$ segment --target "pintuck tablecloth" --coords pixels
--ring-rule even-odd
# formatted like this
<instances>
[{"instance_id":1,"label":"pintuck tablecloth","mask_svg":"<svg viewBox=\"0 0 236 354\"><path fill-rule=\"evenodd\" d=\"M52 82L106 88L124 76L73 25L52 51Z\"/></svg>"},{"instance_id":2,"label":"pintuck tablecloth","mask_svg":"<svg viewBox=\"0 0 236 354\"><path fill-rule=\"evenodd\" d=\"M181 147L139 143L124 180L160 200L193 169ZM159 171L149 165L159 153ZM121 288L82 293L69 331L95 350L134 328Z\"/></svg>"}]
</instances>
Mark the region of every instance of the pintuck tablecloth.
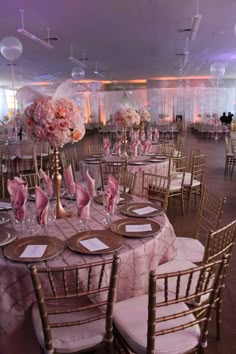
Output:
<instances>
[{"instance_id":1,"label":"pintuck tablecloth","mask_svg":"<svg viewBox=\"0 0 236 354\"><path fill-rule=\"evenodd\" d=\"M10 354L21 353L27 354L38 353L36 350L32 351L31 336L34 341L29 312L31 306L35 299L28 267L30 264L15 262L7 259L4 255L4 250L1 246L0 251L0 350L0 354ZM119 278L117 297L118 301L147 293L148 289L148 274L150 270L155 269L159 264L167 261L173 258L176 253L174 245L175 237L174 231L166 215L160 214L153 218L160 224L160 231L154 236L142 238L125 238L125 243L119 251L121 260ZM112 257L112 254L95 256L76 253L65 247L64 252L48 261L37 263L40 266L56 267L59 266L68 266L82 263L86 263ZM50 235L54 236L66 242L69 238L80 230L80 223L77 215L70 218L55 220L50 229ZM93 202L91 208L91 217L89 221L90 229L101 230L107 227L104 222L105 213L102 205ZM113 217L113 221L123 217L118 209ZM65 202L72 211L76 212L76 205ZM34 216L34 203L32 201L28 208ZM33 226L33 221L27 218L29 226ZM134 201L142 201L139 197L134 197ZM9 215L13 216L12 211L8 211ZM12 227L10 223L4 227ZM27 236L33 236L29 232Z\"/></svg>"}]
</instances>

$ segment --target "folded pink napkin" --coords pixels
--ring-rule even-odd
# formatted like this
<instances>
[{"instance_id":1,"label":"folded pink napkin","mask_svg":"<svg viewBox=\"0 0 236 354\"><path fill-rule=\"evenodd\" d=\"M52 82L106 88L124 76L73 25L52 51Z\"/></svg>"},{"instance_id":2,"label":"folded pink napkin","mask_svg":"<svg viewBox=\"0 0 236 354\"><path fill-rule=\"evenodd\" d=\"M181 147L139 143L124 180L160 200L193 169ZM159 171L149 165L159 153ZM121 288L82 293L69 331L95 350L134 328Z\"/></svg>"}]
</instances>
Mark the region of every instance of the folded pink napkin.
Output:
<instances>
[{"instance_id":1,"label":"folded pink napkin","mask_svg":"<svg viewBox=\"0 0 236 354\"><path fill-rule=\"evenodd\" d=\"M138 153L138 146L140 145L140 141L138 140L134 141L131 143L131 149L132 155L133 157L137 157Z\"/></svg>"},{"instance_id":2,"label":"folded pink napkin","mask_svg":"<svg viewBox=\"0 0 236 354\"><path fill-rule=\"evenodd\" d=\"M108 179L108 183L106 188L105 191L106 211L107 209L108 213L113 214L115 211L116 206L119 201L120 196L119 189L119 184L117 180L111 175L110 175Z\"/></svg>"},{"instance_id":3,"label":"folded pink napkin","mask_svg":"<svg viewBox=\"0 0 236 354\"><path fill-rule=\"evenodd\" d=\"M15 215L16 221L17 219L20 223L21 222L25 219L26 209L26 204L28 192L28 188L27 184L18 184L17 188L15 192L13 203L13 207Z\"/></svg>"},{"instance_id":4,"label":"folded pink napkin","mask_svg":"<svg viewBox=\"0 0 236 354\"><path fill-rule=\"evenodd\" d=\"M41 169L39 171L39 175L43 180L44 188L47 193L47 194L50 199L53 195L53 183L50 177Z\"/></svg>"},{"instance_id":5,"label":"folded pink napkin","mask_svg":"<svg viewBox=\"0 0 236 354\"><path fill-rule=\"evenodd\" d=\"M68 192L69 195L73 196L75 193L75 183L74 179L71 165L69 165L65 168L64 173L64 177Z\"/></svg>"},{"instance_id":6,"label":"folded pink napkin","mask_svg":"<svg viewBox=\"0 0 236 354\"><path fill-rule=\"evenodd\" d=\"M78 183L75 184L76 192L76 200L79 213L82 220L88 220L90 216L90 197L88 191Z\"/></svg>"},{"instance_id":7,"label":"folded pink napkin","mask_svg":"<svg viewBox=\"0 0 236 354\"><path fill-rule=\"evenodd\" d=\"M143 151L144 155L148 154L150 150L152 144L150 140L146 140L144 143L144 150Z\"/></svg>"},{"instance_id":8,"label":"folded pink napkin","mask_svg":"<svg viewBox=\"0 0 236 354\"><path fill-rule=\"evenodd\" d=\"M115 146L115 150L116 156L120 157L121 155L121 142L119 141L117 142L116 142Z\"/></svg>"},{"instance_id":9,"label":"folded pink napkin","mask_svg":"<svg viewBox=\"0 0 236 354\"><path fill-rule=\"evenodd\" d=\"M95 197L96 195L95 181L89 174L88 170L86 170L85 176L87 183L87 185L89 193L91 199Z\"/></svg>"},{"instance_id":10,"label":"folded pink napkin","mask_svg":"<svg viewBox=\"0 0 236 354\"><path fill-rule=\"evenodd\" d=\"M7 186L8 192L12 201L14 200L16 193L17 190L19 185L26 185L26 182L20 178L15 176L13 180L8 179L7 184Z\"/></svg>"},{"instance_id":11,"label":"folded pink napkin","mask_svg":"<svg viewBox=\"0 0 236 354\"><path fill-rule=\"evenodd\" d=\"M156 142L159 138L159 131L156 127L154 131L154 139Z\"/></svg>"},{"instance_id":12,"label":"folded pink napkin","mask_svg":"<svg viewBox=\"0 0 236 354\"><path fill-rule=\"evenodd\" d=\"M36 186L35 189L36 210L36 211L39 224L43 224L46 225L48 221L48 216L49 202L48 197L45 191L43 191L40 187Z\"/></svg>"},{"instance_id":13,"label":"folded pink napkin","mask_svg":"<svg viewBox=\"0 0 236 354\"><path fill-rule=\"evenodd\" d=\"M134 136L134 130L135 129L131 128L129 133L129 137L131 138L132 141L132 137Z\"/></svg>"},{"instance_id":14,"label":"folded pink napkin","mask_svg":"<svg viewBox=\"0 0 236 354\"><path fill-rule=\"evenodd\" d=\"M108 157L110 153L110 151L111 143L109 138L104 138L103 141L103 149L102 147L103 155L106 157Z\"/></svg>"}]
</instances>

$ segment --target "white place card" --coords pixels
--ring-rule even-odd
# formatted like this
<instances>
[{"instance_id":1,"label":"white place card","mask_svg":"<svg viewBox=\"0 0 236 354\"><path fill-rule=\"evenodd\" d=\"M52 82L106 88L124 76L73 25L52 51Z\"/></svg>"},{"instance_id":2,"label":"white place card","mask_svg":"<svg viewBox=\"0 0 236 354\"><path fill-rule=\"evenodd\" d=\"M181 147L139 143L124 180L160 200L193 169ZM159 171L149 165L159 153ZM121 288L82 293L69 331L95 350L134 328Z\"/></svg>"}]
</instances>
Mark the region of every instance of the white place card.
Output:
<instances>
[{"instance_id":1,"label":"white place card","mask_svg":"<svg viewBox=\"0 0 236 354\"><path fill-rule=\"evenodd\" d=\"M139 215L142 215L150 213L157 211L157 209L150 206L141 208L137 209L134 209L133 212Z\"/></svg>"},{"instance_id":2,"label":"white place card","mask_svg":"<svg viewBox=\"0 0 236 354\"><path fill-rule=\"evenodd\" d=\"M97 238L95 238L97 237L85 240L83 240L79 241L80 244L87 249L92 252L95 251L101 250L109 248L108 246Z\"/></svg>"},{"instance_id":3,"label":"white place card","mask_svg":"<svg viewBox=\"0 0 236 354\"><path fill-rule=\"evenodd\" d=\"M0 209L11 209L12 207L10 203L4 202L0 202Z\"/></svg>"},{"instance_id":4,"label":"white place card","mask_svg":"<svg viewBox=\"0 0 236 354\"><path fill-rule=\"evenodd\" d=\"M27 245L25 249L20 256L22 258L38 258L42 257L47 247L47 245Z\"/></svg>"},{"instance_id":5,"label":"white place card","mask_svg":"<svg viewBox=\"0 0 236 354\"><path fill-rule=\"evenodd\" d=\"M152 227L151 224L142 224L144 225L139 224L137 225L127 225L125 226L126 232L141 232L152 231Z\"/></svg>"}]
</instances>

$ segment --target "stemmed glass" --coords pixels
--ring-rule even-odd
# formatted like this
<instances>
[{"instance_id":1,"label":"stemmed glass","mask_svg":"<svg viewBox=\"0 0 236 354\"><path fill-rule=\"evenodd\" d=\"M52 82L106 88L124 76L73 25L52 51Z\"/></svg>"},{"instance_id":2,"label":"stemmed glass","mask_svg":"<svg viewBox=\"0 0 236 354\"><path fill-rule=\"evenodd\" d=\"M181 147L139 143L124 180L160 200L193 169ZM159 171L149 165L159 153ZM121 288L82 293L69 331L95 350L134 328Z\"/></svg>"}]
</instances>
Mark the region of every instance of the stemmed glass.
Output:
<instances>
[{"instance_id":1,"label":"stemmed glass","mask_svg":"<svg viewBox=\"0 0 236 354\"><path fill-rule=\"evenodd\" d=\"M114 205L111 207L108 206L108 203L106 198L105 191L103 194L103 203L105 214L105 218L104 220L105 224L109 226L110 225L112 221L112 217L115 213L116 207L118 202L113 200Z\"/></svg>"},{"instance_id":2,"label":"stemmed glass","mask_svg":"<svg viewBox=\"0 0 236 354\"><path fill-rule=\"evenodd\" d=\"M88 221L90 217L90 201L88 204L81 208L78 208L78 215L80 218L80 232L83 232L89 230L90 228L88 224Z\"/></svg>"},{"instance_id":3,"label":"stemmed glass","mask_svg":"<svg viewBox=\"0 0 236 354\"><path fill-rule=\"evenodd\" d=\"M20 234L22 234L24 229L23 226L24 220L25 222L26 212L24 207L18 207L20 208L13 207L14 214L16 223L20 225L20 231L19 229Z\"/></svg>"}]
</instances>

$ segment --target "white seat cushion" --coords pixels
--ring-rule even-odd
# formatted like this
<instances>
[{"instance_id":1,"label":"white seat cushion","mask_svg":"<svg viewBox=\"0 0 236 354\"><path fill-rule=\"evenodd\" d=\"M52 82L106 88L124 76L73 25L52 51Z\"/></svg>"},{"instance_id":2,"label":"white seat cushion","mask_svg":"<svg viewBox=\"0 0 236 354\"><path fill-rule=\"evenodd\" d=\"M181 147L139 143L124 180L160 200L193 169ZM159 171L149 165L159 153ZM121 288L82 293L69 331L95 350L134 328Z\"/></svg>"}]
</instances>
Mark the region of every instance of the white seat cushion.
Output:
<instances>
[{"instance_id":1,"label":"white seat cushion","mask_svg":"<svg viewBox=\"0 0 236 354\"><path fill-rule=\"evenodd\" d=\"M184 186L187 187L191 187L189 186L195 187L200 185L201 183L201 182L195 179L192 180L192 186L191 183L191 173L186 173L185 175L184 182Z\"/></svg>"},{"instance_id":2,"label":"white seat cushion","mask_svg":"<svg viewBox=\"0 0 236 354\"><path fill-rule=\"evenodd\" d=\"M183 259L185 259L189 261L194 263L198 263L202 261L203 260L204 252L205 248L204 247L200 241L189 237L176 237L175 245L177 249L177 253L176 258Z\"/></svg>"},{"instance_id":3,"label":"white seat cushion","mask_svg":"<svg viewBox=\"0 0 236 354\"><path fill-rule=\"evenodd\" d=\"M170 189L169 187L170 192L181 191L182 187L181 182L183 181L181 180L173 179L172 181L171 179L170 187Z\"/></svg>"},{"instance_id":4,"label":"white seat cushion","mask_svg":"<svg viewBox=\"0 0 236 354\"><path fill-rule=\"evenodd\" d=\"M77 326L73 326L57 328L51 328L52 336L53 348L55 348L57 352L62 353L69 353L78 351L86 349L94 346L102 342L104 338L105 334L105 319L101 319L93 322L87 323L83 325ZM50 318L55 322L62 322L79 320L90 317L97 314L101 314L100 312L93 310L86 310L84 311L65 314L54 315L50 315ZM34 328L39 342L42 348L45 348L44 343L44 338L41 321L37 304L34 304L32 308L32 316Z\"/></svg>"},{"instance_id":5,"label":"white seat cushion","mask_svg":"<svg viewBox=\"0 0 236 354\"><path fill-rule=\"evenodd\" d=\"M141 354L146 354L147 336L148 301L148 296L146 295L140 296L125 300L115 304L114 317L114 321L119 331L134 352ZM189 328L172 333L156 337L155 346L155 353L162 354L179 354L192 349L198 345L200 333L199 326L196 325ZM188 310L188 305L182 303L162 307L157 309L157 317L173 314L181 311ZM161 330L170 328L176 325L181 325L194 319L194 315L189 315L181 318L169 321L161 322L156 325L156 330ZM163 301L163 292L158 292L158 301Z\"/></svg>"}]
</instances>

